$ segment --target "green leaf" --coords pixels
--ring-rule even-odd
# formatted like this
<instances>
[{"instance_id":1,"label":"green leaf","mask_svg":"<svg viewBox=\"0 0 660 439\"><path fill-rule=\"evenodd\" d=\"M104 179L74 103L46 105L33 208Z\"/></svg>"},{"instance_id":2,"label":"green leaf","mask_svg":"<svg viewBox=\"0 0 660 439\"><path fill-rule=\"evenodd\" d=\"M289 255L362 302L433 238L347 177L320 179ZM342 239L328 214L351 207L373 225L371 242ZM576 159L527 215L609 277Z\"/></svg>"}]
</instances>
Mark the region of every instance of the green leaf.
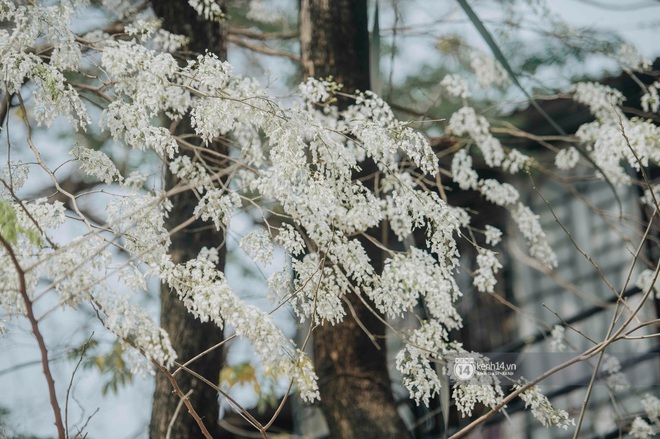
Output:
<instances>
[{"instance_id":1,"label":"green leaf","mask_svg":"<svg viewBox=\"0 0 660 439\"><path fill-rule=\"evenodd\" d=\"M0 200L0 233L7 242L11 244L15 244L18 238L19 232L19 226L15 211L12 205L4 200Z\"/></svg>"}]
</instances>

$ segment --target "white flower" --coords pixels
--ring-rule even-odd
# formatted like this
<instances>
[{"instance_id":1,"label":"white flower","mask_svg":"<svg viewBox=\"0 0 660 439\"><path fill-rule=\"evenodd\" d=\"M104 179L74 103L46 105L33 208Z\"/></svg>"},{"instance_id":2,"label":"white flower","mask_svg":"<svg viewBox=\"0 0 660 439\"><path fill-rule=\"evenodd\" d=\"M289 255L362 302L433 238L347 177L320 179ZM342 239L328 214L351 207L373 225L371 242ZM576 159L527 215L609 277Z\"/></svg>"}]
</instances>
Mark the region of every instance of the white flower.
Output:
<instances>
[{"instance_id":1,"label":"white flower","mask_svg":"<svg viewBox=\"0 0 660 439\"><path fill-rule=\"evenodd\" d=\"M644 57L635 47L627 43L622 43L618 49L614 57L623 68L629 69L635 71L645 71L651 69L652 62Z\"/></svg>"},{"instance_id":2,"label":"white flower","mask_svg":"<svg viewBox=\"0 0 660 439\"><path fill-rule=\"evenodd\" d=\"M549 269L557 266L557 257L547 241L546 235L539 222L539 217L532 212L530 208L519 202L511 212L512 216L530 247L530 254Z\"/></svg>"},{"instance_id":3,"label":"white flower","mask_svg":"<svg viewBox=\"0 0 660 439\"><path fill-rule=\"evenodd\" d=\"M106 205L107 221L110 229L125 239L124 248L133 254L139 254L142 261L154 267L158 266L162 258L166 253L170 243L170 237L165 225L165 217L172 204L156 195L142 195L134 192L129 195L112 200Z\"/></svg>"},{"instance_id":4,"label":"white flower","mask_svg":"<svg viewBox=\"0 0 660 439\"><path fill-rule=\"evenodd\" d=\"M490 225L486 225L485 228L486 229L485 234L486 244L494 246L501 242L502 231L495 227Z\"/></svg>"},{"instance_id":5,"label":"white flower","mask_svg":"<svg viewBox=\"0 0 660 439\"><path fill-rule=\"evenodd\" d=\"M485 198L492 203L502 206L506 206L514 204L519 198L519 192L511 185L507 183L501 183L494 179L488 179L486 180L481 180L478 185L478 189Z\"/></svg>"},{"instance_id":6,"label":"white flower","mask_svg":"<svg viewBox=\"0 0 660 439\"><path fill-rule=\"evenodd\" d=\"M657 113L660 108L660 97L658 93L658 89L660 88L660 81L655 81L652 85L648 86L647 91L642 97L641 102L642 109L647 112Z\"/></svg>"},{"instance_id":7,"label":"white flower","mask_svg":"<svg viewBox=\"0 0 660 439\"><path fill-rule=\"evenodd\" d=\"M627 389L631 386L626 377L621 371L621 364L617 358L608 354L604 354L601 369L607 375L607 386L614 392L622 391Z\"/></svg>"},{"instance_id":8,"label":"white flower","mask_svg":"<svg viewBox=\"0 0 660 439\"><path fill-rule=\"evenodd\" d=\"M454 155L452 162L452 180L457 183L461 189L465 190L472 189L476 189L478 182L478 176L472 167L472 158L463 148Z\"/></svg>"},{"instance_id":9,"label":"white flower","mask_svg":"<svg viewBox=\"0 0 660 439\"><path fill-rule=\"evenodd\" d=\"M300 255L304 252L305 244L302 237L294 227L285 222L279 230L279 234L275 237L275 241L284 247L291 255L296 256Z\"/></svg>"},{"instance_id":10,"label":"white flower","mask_svg":"<svg viewBox=\"0 0 660 439\"><path fill-rule=\"evenodd\" d=\"M296 314L300 317L301 321L310 318L319 323L326 321L333 325L343 320L345 312L341 298L350 291L350 282L337 266L329 267L321 267L319 259L317 254L309 254L301 261L297 260L293 262L293 270L295 274L294 288L298 292L292 299L291 303Z\"/></svg>"},{"instance_id":11,"label":"white flower","mask_svg":"<svg viewBox=\"0 0 660 439\"><path fill-rule=\"evenodd\" d=\"M405 312L413 310L418 303L419 297L423 298L429 309L429 313L446 327L453 329L460 327L461 319L452 303L459 293L453 278L448 279L435 259L429 254L419 249L413 248L406 254L398 254L386 260L383 271L374 288L366 292L380 311L389 317L403 316Z\"/></svg>"},{"instance_id":12,"label":"white flower","mask_svg":"<svg viewBox=\"0 0 660 439\"><path fill-rule=\"evenodd\" d=\"M129 339L143 351L148 358L168 368L172 366L177 356L171 345L168 334L156 324L147 312L142 308L132 304L121 298L109 298L102 301L103 309L107 316L103 323L107 328L121 339ZM134 364L134 371L138 365Z\"/></svg>"},{"instance_id":13,"label":"white flower","mask_svg":"<svg viewBox=\"0 0 660 439\"><path fill-rule=\"evenodd\" d=\"M516 173L520 170L526 168L532 160L530 157L522 153L515 149L512 149L502 164L503 168L512 174Z\"/></svg>"},{"instance_id":14,"label":"white flower","mask_svg":"<svg viewBox=\"0 0 660 439\"><path fill-rule=\"evenodd\" d=\"M194 8L198 14L208 20L220 21L224 19L224 14L221 9L218 3L214 0L188 0L189 5Z\"/></svg>"},{"instance_id":15,"label":"white flower","mask_svg":"<svg viewBox=\"0 0 660 439\"><path fill-rule=\"evenodd\" d=\"M30 169L28 165L19 160L18 162L11 162L4 166L0 178L15 191L21 189L28 177ZM0 194L4 194L6 190L4 184L0 189Z\"/></svg>"},{"instance_id":16,"label":"white flower","mask_svg":"<svg viewBox=\"0 0 660 439\"><path fill-rule=\"evenodd\" d=\"M633 422L631 426L630 433L631 436L637 439L649 439L655 436L655 429L640 417L636 417Z\"/></svg>"},{"instance_id":17,"label":"white flower","mask_svg":"<svg viewBox=\"0 0 660 439\"><path fill-rule=\"evenodd\" d=\"M266 265L271 264L273 257L273 244L268 232L264 229L259 229L243 237L240 242L240 247L256 262L260 262Z\"/></svg>"},{"instance_id":18,"label":"white flower","mask_svg":"<svg viewBox=\"0 0 660 439\"><path fill-rule=\"evenodd\" d=\"M327 80L321 80L311 77L302 83L298 87L304 99L311 103L324 103L330 99L332 93L337 87L337 85Z\"/></svg>"},{"instance_id":19,"label":"white flower","mask_svg":"<svg viewBox=\"0 0 660 439\"><path fill-rule=\"evenodd\" d=\"M247 304L234 293L223 273L217 270L218 256L217 250L204 248L195 259L176 265L165 257L161 265L161 277L169 286L175 290L188 310L202 322L211 321L220 327L230 323L238 336L246 338L263 364L265 376L275 379L283 377L294 380L303 398L310 402L319 398L317 378L304 354L292 348L291 343L277 327L270 315L251 305Z\"/></svg>"},{"instance_id":20,"label":"white flower","mask_svg":"<svg viewBox=\"0 0 660 439\"><path fill-rule=\"evenodd\" d=\"M610 87L601 84L590 82L582 82L575 85L573 99L577 102L584 104L591 110L592 114L602 121L606 122L617 123L618 118L621 113L618 107L625 99L621 92Z\"/></svg>"},{"instance_id":21,"label":"white flower","mask_svg":"<svg viewBox=\"0 0 660 439\"><path fill-rule=\"evenodd\" d=\"M239 195L235 192L226 193L224 189L211 189L204 195L195 208L193 213L197 218L201 218L204 221L212 220L217 230L224 229L228 224L235 210L241 206L241 200Z\"/></svg>"},{"instance_id":22,"label":"white flower","mask_svg":"<svg viewBox=\"0 0 660 439\"><path fill-rule=\"evenodd\" d=\"M545 427L557 426L567 430L570 425L575 425L574 419L570 418L567 412L564 410L554 408L546 396L542 394L539 386L533 386L520 394L520 398L525 402L525 408L530 408L534 417ZM514 388L520 387L518 384Z\"/></svg>"},{"instance_id":23,"label":"white flower","mask_svg":"<svg viewBox=\"0 0 660 439\"><path fill-rule=\"evenodd\" d=\"M660 399L655 396L649 394L645 394L641 402L643 407L649 418L652 422L656 424L660 424Z\"/></svg>"},{"instance_id":24,"label":"white flower","mask_svg":"<svg viewBox=\"0 0 660 439\"><path fill-rule=\"evenodd\" d=\"M564 170L568 170L574 168L577 164L579 160L579 152L573 147L569 147L559 151L555 158L555 165L560 169Z\"/></svg>"},{"instance_id":25,"label":"white flower","mask_svg":"<svg viewBox=\"0 0 660 439\"><path fill-rule=\"evenodd\" d=\"M477 81L480 87L487 88L494 84L498 86L504 85L508 80L508 76L506 71L498 61L488 56L480 55L482 56L473 56L470 62L470 65L475 72L477 77Z\"/></svg>"},{"instance_id":26,"label":"white flower","mask_svg":"<svg viewBox=\"0 0 660 439\"><path fill-rule=\"evenodd\" d=\"M402 383L408 390L412 399L419 405L420 401L424 403L425 407L429 405L430 399L438 393L441 387L441 382L428 357L417 349L413 348L406 348L396 354L396 368L402 375Z\"/></svg>"},{"instance_id":27,"label":"white flower","mask_svg":"<svg viewBox=\"0 0 660 439\"><path fill-rule=\"evenodd\" d=\"M560 325L555 325L551 332L551 350L554 352L561 352L566 350L567 348L565 341L565 328Z\"/></svg>"},{"instance_id":28,"label":"white flower","mask_svg":"<svg viewBox=\"0 0 660 439\"><path fill-rule=\"evenodd\" d=\"M110 184L114 181L122 182L123 178L110 158L106 154L101 151L96 151L80 145L78 145L69 153L81 162L80 166L80 170L91 176L94 176L98 178L106 184Z\"/></svg>"},{"instance_id":29,"label":"white flower","mask_svg":"<svg viewBox=\"0 0 660 439\"><path fill-rule=\"evenodd\" d=\"M503 396L503 392L500 386L497 382L492 381L493 377L487 374L476 379L477 382L470 381L453 385L452 397L456 403L458 411L464 416L472 416L472 411L478 402L488 407L495 407L501 400Z\"/></svg>"},{"instance_id":30,"label":"white flower","mask_svg":"<svg viewBox=\"0 0 660 439\"><path fill-rule=\"evenodd\" d=\"M478 268L475 272L473 283L479 292L484 292L493 293L497 281L495 274L502 268L502 264L496 259L496 253L490 250L480 249L477 258L477 262Z\"/></svg>"},{"instance_id":31,"label":"white flower","mask_svg":"<svg viewBox=\"0 0 660 439\"><path fill-rule=\"evenodd\" d=\"M155 19L147 20L139 19L127 25L126 25L124 29L127 35L132 36L136 35L144 38L149 36L155 32L160 28L160 21Z\"/></svg>"},{"instance_id":32,"label":"white flower","mask_svg":"<svg viewBox=\"0 0 660 439\"><path fill-rule=\"evenodd\" d=\"M451 96L459 97L463 99L470 97L470 94L467 82L457 74L449 74L444 77L440 83L441 86L444 87Z\"/></svg>"}]
</instances>

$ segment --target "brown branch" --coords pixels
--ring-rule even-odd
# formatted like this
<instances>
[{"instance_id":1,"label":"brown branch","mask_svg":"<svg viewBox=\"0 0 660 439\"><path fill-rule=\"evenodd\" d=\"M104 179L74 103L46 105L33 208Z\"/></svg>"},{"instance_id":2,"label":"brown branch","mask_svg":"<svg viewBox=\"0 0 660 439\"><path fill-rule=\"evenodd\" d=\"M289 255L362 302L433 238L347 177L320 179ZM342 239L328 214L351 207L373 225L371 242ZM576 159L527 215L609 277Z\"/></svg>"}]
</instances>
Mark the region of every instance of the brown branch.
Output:
<instances>
[{"instance_id":1,"label":"brown branch","mask_svg":"<svg viewBox=\"0 0 660 439\"><path fill-rule=\"evenodd\" d=\"M287 58L297 63L300 63L300 57L290 52L270 48L264 45L259 45L245 41L244 39L237 37L233 35L228 35L227 41L241 47L266 55L271 56L278 56Z\"/></svg>"},{"instance_id":2,"label":"brown branch","mask_svg":"<svg viewBox=\"0 0 660 439\"><path fill-rule=\"evenodd\" d=\"M242 28L237 27L229 26L228 33L230 36L234 35L257 40L284 39L293 39L299 37L299 32L295 31L285 32L257 32Z\"/></svg>"},{"instance_id":3,"label":"brown branch","mask_svg":"<svg viewBox=\"0 0 660 439\"><path fill-rule=\"evenodd\" d=\"M169 371L166 367L154 359L149 357L144 350L140 347L132 340L126 337L122 337L122 339L141 354L145 358L149 361L168 378L173 388L174 393L176 393L186 406L190 414L194 419L201 430L206 439L213 439L213 438L204 424L204 423L190 401L187 394L184 394L178 385L175 377ZM102 312L107 315L107 313L97 301L92 298L90 299L97 317L103 324L105 323L99 313Z\"/></svg>"},{"instance_id":4,"label":"brown branch","mask_svg":"<svg viewBox=\"0 0 660 439\"><path fill-rule=\"evenodd\" d=\"M16 269L19 279L19 291L25 304L27 317L30 322L33 333L37 341L40 350L42 367L48 386L51 406L53 410L55 418L55 423L58 433L58 439L66 439L67 435L61 415L61 410L57 398L54 380L49 366L48 351L43 337L39 329L37 320L34 314L32 302L27 293L27 285L24 272L21 267L17 257L8 241L7 242L0 232L0 242L9 255Z\"/></svg>"},{"instance_id":5,"label":"brown branch","mask_svg":"<svg viewBox=\"0 0 660 439\"><path fill-rule=\"evenodd\" d=\"M192 405L187 395L182 392L176 380L168 370L163 366L152 360L152 362L160 371L164 373L170 382L175 392L184 403L190 414L195 420L197 424L200 428L203 434L206 439L213 439L203 422Z\"/></svg>"}]
</instances>

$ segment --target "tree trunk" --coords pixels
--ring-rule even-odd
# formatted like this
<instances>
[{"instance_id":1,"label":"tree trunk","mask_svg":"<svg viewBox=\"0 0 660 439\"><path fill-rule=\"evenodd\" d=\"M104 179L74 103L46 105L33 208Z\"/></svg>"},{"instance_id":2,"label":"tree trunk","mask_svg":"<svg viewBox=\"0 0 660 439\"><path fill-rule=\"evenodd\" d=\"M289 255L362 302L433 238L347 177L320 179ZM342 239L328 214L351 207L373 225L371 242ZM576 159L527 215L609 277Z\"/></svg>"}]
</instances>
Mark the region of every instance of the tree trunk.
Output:
<instances>
[{"instance_id":1,"label":"tree trunk","mask_svg":"<svg viewBox=\"0 0 660 439\"><path fill-rule=\"evenodd\" d=\"M212 323L201 323L189 313L173 291L163 285L161 289L161 326L168 332L179 359L182 363L223 340L223 331ZM212 52L222 59L226 59L226 25L204 20L185 0L160 0L151 2L154 11L163 21L163 28L173 33L184 35L189 38L188 50L194 53ZM178 439L201 438L201 431L184 406L177 408L180 404L180 398L172 392L172 387L165 375L157 374L150 428L150 438L161 439L167 436ZM219 251L220 260L218 268L223 269L225 260L224 239L221 233L199 220L172 236L171 255L175 263L185 262L197 256L202 247L216 247ZM218 422L219 410L218 395L216 391L186 372L181 372L175 376L183 393L193 392L188 397L213 437L218 437ZM192 217L197 199L191 192L183 192L172 198L173 209L168 218L168 230ZM218 383L223 360L220 347L188 366L193 370L214 383ZM176 180L168 171L165 183L169 189L177 184ZM179 132L190 132L190 124L185 120L179 124ZM212 144L212 148L221 149L220 145ZM223 9L225 2L217 1Z\"/></svg>"},{"instance_id":2,"label":"tree trunk","mask_svg":"<svg viewBox=\"0 0 660 439\"><path fill-rule=\"evenodd\" d=\"M319 326L314 333L314 352L321 397L321 406L333 439L408 438L409 434L396 409L387 368L385 342L385 326L354 294L348 298L358 320L378 341L378 350L349 311L341 324ZM346 93L369 89L369 45L367 7L366 0L301 0L300 17L302 59L304 75L319 78L333 76L335 82L343 84ZM369 241L361 240L376 271L381 272L383 263L383 253ZM367 162L356 178L366 177L377 172L376 164ZM339 106L344 109L350 102L340 98ZM373 189L373 178L363 182L368 188ZM371 230L373 236L380 236L380 230Z\"/></svg>"}]
</instances>

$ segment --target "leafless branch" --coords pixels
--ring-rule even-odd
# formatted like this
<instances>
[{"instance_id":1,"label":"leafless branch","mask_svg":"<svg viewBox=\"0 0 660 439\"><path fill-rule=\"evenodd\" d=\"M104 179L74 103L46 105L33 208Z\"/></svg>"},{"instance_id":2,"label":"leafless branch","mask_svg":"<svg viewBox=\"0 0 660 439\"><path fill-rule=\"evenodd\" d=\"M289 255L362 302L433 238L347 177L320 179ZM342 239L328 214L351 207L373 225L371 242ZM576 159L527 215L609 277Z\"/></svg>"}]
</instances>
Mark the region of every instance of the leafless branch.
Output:
<instances>
[{"instance_id":1,"label":"leafless branch","mask_svg":"<svg viewBox=\"0 0 660 439\"><path fill-rule=\"evenodd\" d=\"M270 48L264 45L259 45L245 41L244 39L232 35L228 35L228 42L236 45L265 55L272 56L276 56L288 58L297 63L301 62L300 61L300 57L290 52Z\"/></svg>"},{"instance_id":2,"label":"leafless branch","mask_svg":"<svg viewBox=\"0 0 660 439\"><path fill-rule=\"evenodd\" d=\"M287 32L256 32L248 29L231 26L230 25L228 29L228 33L231 37L234 35L257 40L285 39L293 39L299 37L299 32L295 31Z\"/></svg>"},{"instance_id":3,"label":"leafless branch","mask_svg":"<svg viewBox=\"0 0 660 439\"><path fill-rule=\"evenodd\" d=\"M53 410L55 419L55 423L58 433L58 439L66 439L67 435L62 418L61 411L57 397L53 376L50 370L48 355L48 351L44 339L38 326L38 322L34 315L33 304L27 293L27 283L25 278L25 274L15 253L11 245L0 232L0 242L10 257L18 275L19 279L19 291L25 305L27 318L30 322L33 333L38 344L41 356L42 369L48 385L51 406Z\"/></svg>"}]
</instances>

